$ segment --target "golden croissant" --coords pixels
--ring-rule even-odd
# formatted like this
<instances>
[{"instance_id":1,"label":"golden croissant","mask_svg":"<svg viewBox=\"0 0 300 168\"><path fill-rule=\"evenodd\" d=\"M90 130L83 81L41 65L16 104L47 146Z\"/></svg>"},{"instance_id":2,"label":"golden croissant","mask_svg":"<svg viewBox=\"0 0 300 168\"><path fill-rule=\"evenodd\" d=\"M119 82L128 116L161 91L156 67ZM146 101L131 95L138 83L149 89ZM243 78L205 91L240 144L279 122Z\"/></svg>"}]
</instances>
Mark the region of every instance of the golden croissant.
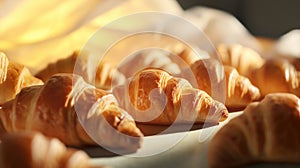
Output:
<instances>
[{"instance_id":1,"label":"golden croissant","mask_svg":"<svg viewBox=\"0 0 300 168\"><path fill-rule=\"evenodd\" d=\"M1 140L0 149L0 167L5 168L45 168L49 167L58 168L86 168L90 167L89 162L89 156L85 152L71 148L67 148L62 142L55 138L50 138L46 137L40 133L36 132L19 132L17 133L9 133L4 135Z\"/></svg>"},{"instance_id":2,"label":"golden croissant","mask_svg":"<svg viewBox=\"0 0 300 168\"><path fill-rule=\"evenodd\" d=\"M0 92L1 90L0 99L0 104L2 104L12 99L20 92L22 88L33 85L40 85L44 83L39 79L34 77L26 67L22 65L8 60L8 59L4 53L0 52Z\"/></svg>"},{"instance_id":3,"label":"golden croissant","mask_svg":"<svg viewBox=\"0 0 300 168\"><path fill-rule=\"evenodd\" d=\"M217 123L226 119L228 115L228 112L225 106L221 103L213 99L205 92L201 90L193 88L189 82L182 78L177 78L172 76L168 73L160 69L149 68L137 72L132 78L127 81L125 85L119 86L114 88L113 91L121 106L129 112L137 122L150 124L169 125L175 123L202 123L204 122Z\"/></svg>"},{"instance_id":4,"label":"golden croissant","mask_svg":"<svg viewBox=\"0 0 300 168\"><path fill-rule=\"evenodd\" d=\"M277 59L271 59L273 60L268 60L264 63L262 67L253 71L250 77L250 79L253 83L256 86L260 89L262 96L264 96L270 93L283 92L292 93L300 97L300 83L299 72L297 72L293 65L290 64L287 60Z\"/></svg>"},{"instance_id":5,"label":"golden croissant","mask_svg":"<svg viewBox=\"0 0 300 168\"><path fill-rule=\"evenodd\" d=\"M245 108L248 104L252 102L260 99L260 93L259 89L252 84L249 79L244 76L240 75L235 68L228 66L222 66L217 60L213 59L202 59L197 61L190 65L190 69L183 70L184 74L186 70L190 70L193 74L196 81L199 89L203 90L213 97L213 98L222 102L225 100L225 104L227 108L231 111L237 110Z\"/></svg>"},{"instance_id":6,"label":"golden croissant","mask_svg":"<svg viewBox=\"0 0 300 168\"><path fill-rule=\"evenodd\" d=\"M74 73L80 75L89 83L94 85L98 88L104 89L106 90L111 88L111 85L119 85L125 81L124 75L119 72L108 63L104 62L100 62L100 64L96 66L95 71L92 64L94 64L93 59L88 53L76 51L66 58L61 59L55 62L50 64L45 68L38 72L35 76L43 80L43 81L47 81L52 75L59 73Z\"/></svg>"},{"instance_id":7,"label":"golden croissant","mask_svg":"<svg viewBox=\"0 0 300 168\"><path fill-rule=\"evenodd\" d=\"M65 74L58 74L53 76L43 85L28 87L24 88L14 99L2 105L0 112L1 122L6 132L16 132L20 130L32 130L41 132L47 136L51 137L55 137L59 139L64 143L68 145L80 146L85 145L96 144L109 148L124 149L130 151L136 151L140 146L143 135L137 127L131 116L124 110L119 107L117 101L111 93L94 87L88 84L79 75Z\"/></svg>"},{"instance_id":8,"label":"golden croissant","mask_svg":"<svg viewBox=\"0 0 300 168\"><path fill-rule=\"evenodd\" d=\"M264 64L265 60L255 51L250 48L237 44L230 45L220 44L217 46L217 50L221 59L223 64L226 65L236 68L239 73L244 76L249 77L249 74L254 70L259 68Z\"/></svg>"},{"instance_id":9,"label":"golden croissant","mask_svg":"<svg viewBox=\"0 0 300 168\"><path fill-rule=\"evenodd\" d=\"M261 102L256 102L251 104L245 109L243 114L233 119L218 131L209 144L208 153L209 164L211 168L228 167L243 167L252 164L261 162L284 163L300 163L300 142L300 99L295 95L287 93L276 93L267 95Z\"/></svg>"}]
</instances>

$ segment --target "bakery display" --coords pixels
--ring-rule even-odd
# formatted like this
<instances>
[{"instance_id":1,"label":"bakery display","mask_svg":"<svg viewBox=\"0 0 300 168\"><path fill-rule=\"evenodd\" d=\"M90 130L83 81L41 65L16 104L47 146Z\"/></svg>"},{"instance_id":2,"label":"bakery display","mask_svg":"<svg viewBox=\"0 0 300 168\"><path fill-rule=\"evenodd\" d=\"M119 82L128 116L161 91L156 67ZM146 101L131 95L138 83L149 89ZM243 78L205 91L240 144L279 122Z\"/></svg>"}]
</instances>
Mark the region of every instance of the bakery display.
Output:
<instances>
[{"instance_id":1,"label":"bakery display","mask_svg":"<svg viewBox=\"0 0 300 168\"><path fill-rule=\"evenodd\" d=\"M299 124L300 68L299 49L297 41L291 40L283 44L280 39L270 39L252 36L236 19L221 12L200 7L172 12L172 5L154 1L149 3L134 0L129 2L111 2L107 6L97 2L79 2L67 4L55 2L44 5L40 3L23 2L19 5L4 4L0 44L1 51L7 54L0 52L0 167L100 167L105 164L114 167L240 167L260 163L282 163L300 165L298 128ZM289 36L299 41L297 33ZM143 12L143 8L155 12ZM164 14L166 8L171 13ZM5 19L6 14L12 16ZM33 24L25 24L29 21Z\"/></svg>"},{"instance_id":2,"label":"bakery display","mask_svg":"<svg viewBox=\"0 0 300 168\"><path fill-rule=\"evenodd\" d=\"M182 78L177 78L172 76L168 73L160 69L152 68L148 68L139 71L123 85L114 88L113 93L119 101L120 105L130 113L136 121L149 124L168 125L175 123L199 123L208 122L217 123L226 119L228 115L228 112L225 106L221 103L211 98L206 92L192 87L188 81Z\"/></svg>"},{"instance_id":3,"label":"bakery display","mask_svg":"<svg viewBox=\"0 0 300 168\"><path fill-rule=\"evenodd\" d=\"M36 132L20 132L16 133L12 133L6 134L1 138L0 151L0 167L7 168L44 168L48 167L63 168L86 168L90 167L90 159L88 155L84 152L73 148L69 148L65 146L62 142L55 138L50 138L46 137L40 133Z\"/></svg>"},{"instance_id":4,"label":"bakery display","mask_svg":"<svg viewBox=\"0 0 300 168\"><path fill-rule=\"evenodd\" d=\"M252 103L244 110L243 114L233 119L216 133L209 145L208 155L210 167L241 167L249 164L253 164L261 162L286 163L300 163L300 135L299 131L300 127L300 99L295 95L287 93L274 93L266 95L264 99L260 102Z\"/></svg>"},{"instance_id":5,"label":"bakery display","mask_svg":"<svg viewBox=\"0 0 300 168\"><path fill-rule=\"evenodd\" d=\"M137 128L133 119L127 112L119 107L117 101L111 93L100 89L97 89L93 86L86 83L81 76L70 74L58 74L53 76L43 85L32 86L22 89L20 93L12 100L3 104L0 110L0 119L6 132L17 132L21 130L29 130L41 132L47 136L57 138L67 145L77 146L90 145L96 145L96 143L104 147L111 148L124 149L124 151L135 151L140 147L143 136L139 129Z\"/></svg>"},{"instance_id":6,"label":"bakery display","mask_svg":"<svg viewBox=\"0 0 300 168\"><path fill-rule=\"evenodd\" d=\"M253 83L253 84L259 88L262 95L263 96L267 95L269 93L283 92L292 93L298 96L299 98L300 94L300 84L299 73L292 64L290 64L287 60L281 59L270 59L265 62L262 67L259 68L252 72L252 73L249 78Z\"/></svg>"},{"instance_id":7,"label":"bakery display","mask_svg":"<svg viewBox=\"0 0 300 168\"><path fill-rule=\"evenodd\" d=\"M0 52L0 92L1 90L0 99L0 104L2 104L12 99L20 92L22 88L29 86L36 85L42 85L43 83L42 81L37 78L36 78L30 73L29 69L25 67L25 66L9 60L6 55L2 52Z\"/></svg>"},{"instance_id":8,"label":"bakery display","mask_svg":"<svg viewBox=\"0 0 300 168\"><path fill-rule=\"evenodd\" d=\"M45 68L39 71L35 76L41 79L46 82L52 75L59 73L74 73L80 75L89 83L96 86L98 88L104 89L106 90L111 89L111 85L116 85L124 83L125 79L124 75L119 72L108 63L104 62L100 62L99 64L94 67L93 60L92 56L86 52L74 51L71 55L64 58L60 59L53 63L48 64ZM118 80L113 80L114 77Z\"/></svg>"}]
</instances>

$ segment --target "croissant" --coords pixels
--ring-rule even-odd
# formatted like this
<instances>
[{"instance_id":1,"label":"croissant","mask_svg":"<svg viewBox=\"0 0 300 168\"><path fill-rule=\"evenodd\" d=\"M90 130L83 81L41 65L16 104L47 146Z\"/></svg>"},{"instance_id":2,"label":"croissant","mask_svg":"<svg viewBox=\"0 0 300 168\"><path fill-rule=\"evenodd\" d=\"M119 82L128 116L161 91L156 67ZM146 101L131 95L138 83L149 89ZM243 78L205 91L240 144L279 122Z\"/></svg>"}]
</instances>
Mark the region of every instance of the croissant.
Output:
<instances>
[{"instance_id":1,"label":"croissant","mask_svg":"<svg viewBox=\"0 0 300 168\"><path fill-rule=\"evenodd\" d=\"M294 67L287 60L279 59L273 59L271 60L267 60L262 67L256 70L251 74L250 79L253 83L256 86L260 89L262 96L264 96L270 93L281 92L293 93L299 97L300 97L300 81L298 73Z\"/></svg>"},{"instance_id":2,"label":"croissant","mask_svg":"<svg viewBox=\"0 0 300 168\"><path fill-rule=\"evenodd\" d=\"M140 146L141 141L143 136L130 115L125 111L119 107L117 102L112 94L101 89L97 89L91 85L87 84L80 76L69 74L58 74L53 76L43 85L24 88L14 99L4 104L0 110L0 118L3 126L6 132L16 132L20 130L29 130L38 131L50 137L55 137L61 140L65 144L74 146L93 145L98 144L104 147L120 149L120 151L129 152L137 150Z\"/></svg>"},{"instance_id":3,"label":"croissant","mask_svg":"<svg viewBox=\"0 0 300 168\"><path fill-rule=\"evenodd\" d=\"M0 52L0 92L1 90L0 99L0 104L2 104L12 99L16 96L17 92L18 94L22 88L33 85L39 85L43 84L43 82L37 78L34 77L26 67L17 63L8 60L8 59L4 53Z\"/></svg>"},{"instance_id":4,"label":"croissant","mask_svg":"<svg viewBox=\"0 0 300 168\"><path fill-rule=\"evenodd\" d=\"M36 132L20 132L16 133L10 133L6 134L2 137L2 141L0 145L0 167L11 168L44 168L48 167L63 168L85 168L89 167L89 156L85 152L71 148L67 148L62 142L55 138L48 138L40 133Z\"/></svg>"},{"instance_id":5,"label":"croissant","mask_svg":"<svg viewBox=\"0 0 300 168\"><path fill-rule=\"evenodd\" d=\"M224 66L224 68L226 79L226 87L227 85L226 92L226 101L225 103L228 108L232 109L245 108L248 104L252 102L257 101L262 97L258 88L252 84L248 78L239 74L235 68L228 66Z\"/></svg>"},{"instance_id":6,"label":"croissant","mask_svg":"<svg viewBox=\"0 0 300 168\"><path fill-rule=\"evenodd\" d=\"M193 88L189 82L182 78L177 78L172 76L168 73L160 69L148 68L137 72L132 78L128 79L125 85L118 86L113 89L113 93L116 97L121 106L129 112L137 122L142 123L162 125L169 125L175 123L201 123L205 122L212 123L217 123L226 119L228 115L228 112L225 106L221 103L211 98L206 92Z\"/></svg>"},{"instance_id":7,"label":"croissant","mask_svg":"<svg viewBox=\"0 0 300 168\"><path fill-rule=\"evenodd\" d=\"M217 60L213 59L202 59L195 62L190 66L190 70L193 73L199 89L203 90L213 97L215 99L225 103L226 107L231 111L239 110L245 108L248 104L252 102L260 99L260 93L259 89L252 84L249 79L239 74L235 68L228 66L222 66ZM182 72L186 74L185 70Z\"/></svg>"},{"instance_id":8,"label":"croissant","mask_svg":"<svg viewBox=\"0 0 300 168\"><path fill-rule=\"evenodd\" d=\"M256 102L251 104L245 109L243 114L233 119L218 131L209 144L208 153L209 164L211 168L226 167L242 167L246 165L261 162L273 162L300 163L300 131L300 99L295 95L287 93L276 93L267 95L261 102Z\"/></svg>"},{"instance_id":9,"label":"croissant","mask_svg":"<svg viewBox=\"0 0 300 168\"><path fill-rule=\"evenodd\" d=\"M236 68L239 73L244 76L249 77L249 75L252 71L261 67L264 63L265 62L263 58L255 51L247 47L238 44L228 45L222 44L217 45L217 50L221 59L223 64L226 65L232 66L232 67Z\"/></svg>"},{"instance_id":10,"label":"croissant","mask_svg":"<svg viewBox=\"0 0 300 168\"><path fill-rule=\"evenodd\" d=\"M108 63L104 62L102 62L97 66L96 70L93 70L91 63L95 63L90 61L93 59L89 54L84 52L80 55L80 51L76 51L66 58L61 59L55 62L50 64L45 68L38 72L35 76L43 80L43 81L47 81L52 75L59 73L74 73L80 75L89 83L94 85L98 88L104 89L106 90L111 88L111 85L119 85L120 83L124 83L125 79L124 75L119 72ZM95 74L93 74L93 71L95 71Z\"/></svg>"},{"instance_id":11,"label":"croissant","mask_svg":"<svg viewBox=\"0 0 300 168\"><path fill-rule=\"evenodd\" d=\"M124 60L118 67L118 71L125 75L126 78L133 76L135 73L143 69L148 68L159 68L164 70L172 74L176 74L180 73L180 69L178 65L171 59L172 55L163 50L153 50L155 49L148 51L144 51L141 53L136 54L129 57Z\"/></svg>"}]
</instances>

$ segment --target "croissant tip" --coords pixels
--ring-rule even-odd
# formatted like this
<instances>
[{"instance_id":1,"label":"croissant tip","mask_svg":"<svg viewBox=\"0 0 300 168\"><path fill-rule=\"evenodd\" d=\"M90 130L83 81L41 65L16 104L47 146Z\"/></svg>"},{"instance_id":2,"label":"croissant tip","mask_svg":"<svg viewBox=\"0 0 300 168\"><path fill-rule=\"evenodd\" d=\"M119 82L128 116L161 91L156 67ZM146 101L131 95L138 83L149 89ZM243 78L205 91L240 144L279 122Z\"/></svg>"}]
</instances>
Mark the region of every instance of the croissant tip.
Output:
<instances>
[{"instance_id":1,"label":"croissant tip","mask_svg":"<svg viewBox=\"0 0 300 168\"><path fill-rule=\"evenodd\" d=\"M220 110L221 118L220 116L220 121L224 121L225 120L229 117L229 113L227 109L228 108L224 108Z\"/></svg>"}]
</instances>

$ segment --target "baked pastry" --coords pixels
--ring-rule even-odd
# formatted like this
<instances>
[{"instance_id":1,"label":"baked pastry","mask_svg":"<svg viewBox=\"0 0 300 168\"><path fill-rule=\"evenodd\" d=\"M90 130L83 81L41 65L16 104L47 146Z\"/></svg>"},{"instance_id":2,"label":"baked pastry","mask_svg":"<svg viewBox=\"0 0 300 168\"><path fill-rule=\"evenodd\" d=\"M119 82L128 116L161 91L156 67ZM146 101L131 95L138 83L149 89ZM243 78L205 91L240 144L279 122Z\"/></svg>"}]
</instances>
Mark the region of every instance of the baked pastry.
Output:
<instances>
[{"instance_id":1,"label":"baked pastry","mask_svg":"<svg viewBox=\"0 0 300 168\"><path fill-rule=\"evenodd\" d=\"M89 162L89 156L85 152L71 148L67 148L62 142L55 138L49 138L37 132L19 132L17 133L12 133L6 134L2 137L0 147L0 167L11 168L44 168L48 167L63 168L86 168L90 167Z\"/></svg>"},{"instance_id":2,"label":"baked pastry","mask_svg":"<svg viewBox=\"0 0 300 168\"><path fill-rule=\"evenodd\" d=\"M171 74L178 74L180 73L180 69L178 65L170 58L174 57L169 53L163 50L153 49L154 50L144 51L128 57L118 66L118 71L125 75L126 79L132 76L137 72L143 69L148 68L159 68L164 70Z\"/></svg>"},{"instance_id":3,"label":"baked pastry","mask_svg":"<svg viewBox=\"0 0 300 168\"><path fill-rule=\"evenodd\" d=\"M104 147L109 148L124 149L124 152L129 151L135 151L140 147L143 135L136 126L134 121L130 115L124 110L119 107L117 101L111 93L94 87L86 83L80 76L72 74L58 74L51 77L44 85L28 87L23 89L14 99L2 105L0 112L0 118L6 132L16 132L22 130L31 130L41 132L47 136L57 138L67 145L78 146L99 144Z\"/></svg>"},{"instance_id":4,"label":"baked pastry","mask_svg":"<svg viewBox=\"0 0 300 168\"><path fill-rule=\"evenodd\" d=\"M136 122L142 123L164 125L169 125L175 123L217 123L226 119L228 115L228 112L225 106L221 103L213 99L205 92L201 90L193 88L189 82L182 78L177 78L172 76L168 73L160 69L148 68L137 72L132 78L128 79L125 85L120 86L113 88L113 93L116 97L121 107L127 110L132 115Z\"/></svg>"},{"instance_id":5,"label":"baked pastry","mask_svg":"<svg viewBox=\"0 0 300 168\"><path fill-rule=\"evenodd\" d=\"M255 51L247 47L238 44L228 45L222 44L217 45L217 50L221 59L223 64L226 65L232 66L232 67L236 68L239 73L244 76L249 77L249 73L250 75L253 70L260 68L264 63L266 61Z\"/></svg>"},{"instance_id":6,"label":"baked pastry","mask_svg":"<svg viewBox=\"0 0 300 168\"><path fill-rule=\"evenodd\" d=\"M215 59L202 59L197 61L190 65L190 69L194 75L197 82L198 88L205 91L215 99L225 103L226 107L231 111L240 110L246 107L250 102L256 101L260 99L260 93L259 89L252 84L248 78L239 74L236 69L230 66L223 66Z\"/></svg>"},{"instance_id":7,"label":"baked pastry","mask_svg":"<svg viewBox=\"0 0 300 168\"><path fill-rule=\"evenodd\" d=\"M298 73L294 67L294 66L290 64L287 60L281 59L271 59L273 60L268 60L264 63L262 67L256 70L251 74L250 79L253 83L253 84L259 88L262 95L263 96L264 96L270 93L281 92L293 93L299 97L300 97L300 81Z\"/></svg>"},{"instance_id":8,"label":"baked pastry","mask_svg":"<svg viewBox=\"0 0 300 168\"><path fill-rule=\"evenodd\" d=\"M257 101L262 97L258 88L252 84L248 78L239 74L235 68L228 66L224 66L225 75L226 81L226 98L225 105L230 109L244 109L248 104L252 102Z\"/></svg>"},{"instance_id":9,"label":"baked pastry","mask_svg":"<svg viewBox=\"0 0 300 168\"><path fill-rule=\"evenodd\" d=\"M125 79L124 75L119 72L108 63L104 62L100 62L100 64L95 68L96 70L93 69L94 66L92 65L93 61L90 60L94 59L88 53L82 52L82 54L78 51L76 51L66 58L61 59L55 62L50 64L35 75L37 77L43 80L43 81L47 81L52 75L59 73L74 73L80 75L89 83L94 85L98 88L104 89L106 90L111 89L111 85L116 85L124 83ZM112 80L116 78L118 80Z\"/></svg>"},{"instance_id":10,"label":"baked pastry","mask_svg":"<svg viewBox=\"0 0 300 168\"><path fill-rule=\"evenodd\" d=\"M208 153L209 164L211 168L224 167L241 167L250 164L261 162L277 162L300 163L300 131L300 99L295 95L287 93L275 93L267 95L261 102L256 102L249 105L240 116L233 119L218 131L209 144Z\"/></svg>"},{"instance_id":11,"label":"baked pastry","mask_svg":"<svg viewBox=\"0 0 300 168\"><path fill-rule=\"evenodd\" d=\"M8 59L4 53L0 52L0 92L1 90L0 97L0 104L2 104L14 98L15 97L17 93L19 93L22 88L33 85L42 85L43 83L42 81L37 78L34 77L26 67L22 65L8 60Z\"/></svg>"}]
</instances>

